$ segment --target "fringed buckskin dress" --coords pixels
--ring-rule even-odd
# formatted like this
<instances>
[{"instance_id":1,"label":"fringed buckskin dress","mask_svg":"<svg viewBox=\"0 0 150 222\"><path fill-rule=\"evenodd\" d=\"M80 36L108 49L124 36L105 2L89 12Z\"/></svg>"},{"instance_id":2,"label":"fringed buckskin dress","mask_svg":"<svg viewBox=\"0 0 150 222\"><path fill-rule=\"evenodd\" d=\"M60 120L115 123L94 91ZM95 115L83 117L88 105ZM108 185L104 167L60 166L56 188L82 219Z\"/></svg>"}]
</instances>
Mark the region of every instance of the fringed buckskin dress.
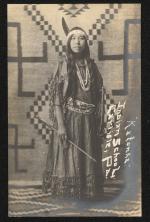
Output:
<instances>
[{"instance_id":1,"label":"fringed buckskin dress","mask_svg":"<svg viewBox=\"0 0 150 222\"><path fill-rule=\"evenodd\" d=\"M102 150L101 146L102 142L103 122L103 83L102 78L94 61L91 58L89 63L84 64L77 64L73 71L76 77L76 82L70 82L67 73L67 67L66 62L62 61L59 63L55 78L55 84L56 92L54 98L54 104L55 102L55 97L60 96L63 106L64 120L67 132L69 142L67 147L63 147L60 141L56 131L53 131L51 138L51 142L47 157L46 168L43 175L43 188L46 192L49 188L54 196L74 197L78 199L86 198L89 199L101 198L103 191L103 181L102 158ZM55 116L55 126L57 129L57 122ZM85 79L85 82L81 81Z\"/></svg>"}]
</instances>

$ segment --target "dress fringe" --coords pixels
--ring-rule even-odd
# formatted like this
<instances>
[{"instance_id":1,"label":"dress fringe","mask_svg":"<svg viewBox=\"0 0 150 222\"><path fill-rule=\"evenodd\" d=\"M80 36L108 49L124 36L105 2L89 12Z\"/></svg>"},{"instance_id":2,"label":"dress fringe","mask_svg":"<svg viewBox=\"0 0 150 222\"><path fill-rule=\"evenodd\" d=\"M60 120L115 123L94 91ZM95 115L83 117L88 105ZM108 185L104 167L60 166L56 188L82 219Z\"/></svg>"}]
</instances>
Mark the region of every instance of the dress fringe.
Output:
<instances>
[{"instance_id":1,"label":"dress fringe","mask_svg":"<svg viewBox=\"0 0 150 222\"><path fill-rule=\"evenodd\" d=\"M56 176L53 176L49 173L51 172L45 172L43 176L43 192L48 192L49 188L53 196L66 197L70 197L80 199L85 198L89 199L96 198L103 195L103 186L99 186L98 192L97 190L95 181L96 181L95 175L87 175L85 179L86 188L82 189L81 183L81 179L78 177L62 177L60 178Z\"/></svg>"}]
</instances>

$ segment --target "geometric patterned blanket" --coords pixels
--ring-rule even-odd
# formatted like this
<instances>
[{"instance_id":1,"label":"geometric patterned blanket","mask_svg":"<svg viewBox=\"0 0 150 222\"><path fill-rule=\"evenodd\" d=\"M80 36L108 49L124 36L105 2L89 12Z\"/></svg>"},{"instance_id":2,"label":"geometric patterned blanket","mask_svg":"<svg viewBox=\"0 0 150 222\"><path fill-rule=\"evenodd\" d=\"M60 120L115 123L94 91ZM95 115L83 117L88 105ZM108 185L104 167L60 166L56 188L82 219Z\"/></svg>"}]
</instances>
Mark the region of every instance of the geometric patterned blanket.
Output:
<instances>
[{"instance_id":1,"label":"geometric patterned blanket","mask_svg":"<svg viewBox=\"0 0 150 222\"><path fill-rule=\"evenodd\" d=\"M29 112L27 114L27 118L31 119L30 120L30 123L34 125L34 127L42 137L42 139L44 139L46 144L49 144L50 140L50 136L51 132L50 128L48 127L49 121L49 85L51 84L47 83L49 84L45 84L44 90L41 91L41 92L34 101L30 108ZM110 94L107 93L105 89L104 90L104 126L106 129L107 117L107 112L109 109L110 105L116 105L113 98L111 98Z\"/></svg>"}]
</instances>

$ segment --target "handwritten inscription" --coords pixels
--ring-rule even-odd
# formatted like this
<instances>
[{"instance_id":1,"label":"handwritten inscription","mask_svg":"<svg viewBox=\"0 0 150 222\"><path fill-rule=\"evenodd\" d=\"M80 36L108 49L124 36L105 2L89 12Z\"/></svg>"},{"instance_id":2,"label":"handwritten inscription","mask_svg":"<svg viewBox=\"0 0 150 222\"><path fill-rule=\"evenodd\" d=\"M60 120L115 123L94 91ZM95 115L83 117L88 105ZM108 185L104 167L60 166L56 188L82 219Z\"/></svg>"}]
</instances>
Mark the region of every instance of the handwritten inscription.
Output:
<instances>
[{"instance_id":1,"label":"handwritten inscription","mask_svg":"<svg viewBox=\"0 0 150 222\"><path fill-rule=\"evenodd\" d=\"M103 163L104 161L106 165L105 177L108 178L114 179L116 176L117 171L119 171L120 167L119 162L118 160L121 153L120 151L121 147L120 128L122 120L122 115L124 108L125 110L126 101L122 102L124 103L119 102L118 105L111 105L107 113L107 126L106 143L104 149L104 153L110 153L112 154L102 159Z\"/></svg>"}]
</instances>

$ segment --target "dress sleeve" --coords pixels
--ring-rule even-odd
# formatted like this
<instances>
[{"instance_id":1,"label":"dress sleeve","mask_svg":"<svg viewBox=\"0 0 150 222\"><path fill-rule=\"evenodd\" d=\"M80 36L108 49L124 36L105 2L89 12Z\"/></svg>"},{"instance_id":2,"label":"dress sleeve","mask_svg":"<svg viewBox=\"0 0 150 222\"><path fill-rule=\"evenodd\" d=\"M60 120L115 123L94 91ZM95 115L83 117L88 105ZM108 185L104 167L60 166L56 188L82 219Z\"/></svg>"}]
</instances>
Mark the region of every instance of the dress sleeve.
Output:
<instances>
[{"instance_id":1,"label":"dress sleeve","mask_svg":"<svg viewBox=\"0 0 150 222\"><path fill-rule=\"evenodd\" d=\"M59 76L61 65L60 60L57 64L56 68L53 74L49 79L48 86L49 84L49 115L50 123L53 125L55 125L56 118L55 117L55 106L57 105L61 105L60 90L60 84L61 86L60 78L60 74Z\"/></svg>"},{"instance_id":2,"label":"dress sleeve","mask_svg":"<svg viewBox=\"0 0 150 222\"><path fill-rule=\"evenodd\" d=\"M64 113L65 111L65 105L64 107L65 100L65 96L64 96L67 89L68 81L67 70L66 63L64 58L59 58L56 69L53 75L54 76L49 79L49 113L50 121L54 122L56 121L55 110L55 106L62 106L63 110Z\"/></svg>"},{"instance_id":3,"label":"dress sleeve","mask_svg":"<svg viewBox=\"0 0 150 222\"><path fill-rule=\"evenodd\" d=\"M55 83L56 81L55 87L56 93L55 91L54 105L57 106L61 106L62 104L62 92L61 94L62 88L63 80L60 74L60 70L61 64L59 64L58 67L58 72L56 77L55 78Z\"/></svg>"},{"instance_id":4,"label":"dress sleeve","mask_svg":"<svg viewBox=\"0 0 150 222\"><path fill-rule=\"evenodd\" d=\"M58 69L56 77L56 82L57 82L56 86L56 90L55 105L64 105L66 91L67 89L68 83L67 66L66 60L63 58L59 61L58 68Z\"/></svg>"}]
</instances>

